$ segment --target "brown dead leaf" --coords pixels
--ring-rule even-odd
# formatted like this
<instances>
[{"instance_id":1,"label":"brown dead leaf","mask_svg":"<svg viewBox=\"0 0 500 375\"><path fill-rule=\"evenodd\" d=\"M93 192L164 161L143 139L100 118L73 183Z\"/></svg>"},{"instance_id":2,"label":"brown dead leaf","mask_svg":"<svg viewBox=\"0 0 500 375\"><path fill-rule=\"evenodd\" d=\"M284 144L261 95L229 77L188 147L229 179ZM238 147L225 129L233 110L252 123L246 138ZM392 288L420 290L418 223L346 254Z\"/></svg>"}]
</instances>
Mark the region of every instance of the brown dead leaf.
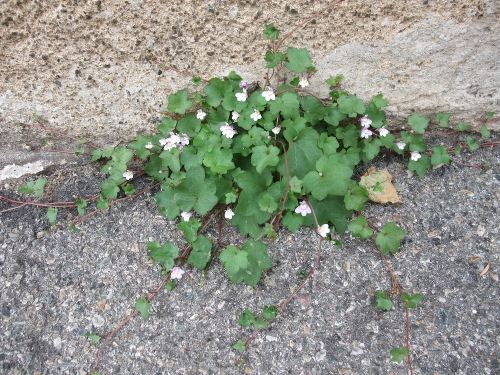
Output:
<instances>
[{"instance_id":1,"label":"brown dead leaf","mask_svg":"<svg viewBox=\"0 0 500 375\"><path fill-rule=\"evenodd\" d=\"M481 272L479 275L479 277L481 277L485 275L488 271L490 267L490 263L489 262Z\"/></svg>"},{"instance_id":2,"label":"brown dead leaf","mask_svg":"<svg viewBox=\"0 0 500 375\"><path fill-rule=\"evenodd\" d=\"M307 307L308 306L311 304L311 295L307 294L302 294L296 296L297 301L302 304L302 305Z\"/></svg>"},{"instance_id":3,"label":"brown dead leaf","mask_svg":"<svg viewBox=\"0 0 500 375\"><path fill-rule=\"evenodd\" d=\"M371 167L360 179L360 185L364 186L368 189L369 193L369 199L374 202L383 204L388 202L395 203L402 203L391 181L393 176L388 172L386 168L382 170L377 171L375 167ZM382 187L382 192L373 190L378 182Z\"/></svg>"}]
</instances>

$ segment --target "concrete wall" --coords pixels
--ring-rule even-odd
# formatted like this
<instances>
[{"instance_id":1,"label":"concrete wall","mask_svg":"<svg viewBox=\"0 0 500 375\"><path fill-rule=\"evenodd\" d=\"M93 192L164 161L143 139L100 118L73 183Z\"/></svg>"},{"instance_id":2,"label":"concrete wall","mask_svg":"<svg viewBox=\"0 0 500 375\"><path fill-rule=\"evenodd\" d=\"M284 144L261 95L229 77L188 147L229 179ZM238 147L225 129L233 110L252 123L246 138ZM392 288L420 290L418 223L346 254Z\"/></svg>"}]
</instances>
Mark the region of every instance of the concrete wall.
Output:
<instances>
[{"instance_id":1,"label":"concrete wall","mask_svg":"<svg viewBox=\"0 0 500 375\"><path fill-rule=\"evenodd\" d=\"M262 81L266 42L261 32L269 22L286 32L327 5L328 1L229 1L223 0L201 1L103 0L99 1L63 0L14 1L4 0L0 5L0 55L0 148L20 151L24 142L38 142L46 133L12 130L16 122L30 122L36 114L48 126L76 137L85 138L103 146L131 141L137 134L153 130L167 104L168 95L184 87L194 91L201 88L191 83L189 77L148 62L147 56L153 55L158 61L207 79L235 70L249 81ZM500 112L500 2L480 0L451 1L447 0L361 0L347 1L318 17L310 24L290 37L285 45L309 48L319 72L312 80L311 90L325 96L329 88L322 82L330 75L344 74L344 88L368 101L372 95L383 93L390 103L388 113L391 125L399 125L414 111L433 118L438 111L453 113L452 122L467 121L476 124L487 111Z\"/></svg>"}]
</instances>

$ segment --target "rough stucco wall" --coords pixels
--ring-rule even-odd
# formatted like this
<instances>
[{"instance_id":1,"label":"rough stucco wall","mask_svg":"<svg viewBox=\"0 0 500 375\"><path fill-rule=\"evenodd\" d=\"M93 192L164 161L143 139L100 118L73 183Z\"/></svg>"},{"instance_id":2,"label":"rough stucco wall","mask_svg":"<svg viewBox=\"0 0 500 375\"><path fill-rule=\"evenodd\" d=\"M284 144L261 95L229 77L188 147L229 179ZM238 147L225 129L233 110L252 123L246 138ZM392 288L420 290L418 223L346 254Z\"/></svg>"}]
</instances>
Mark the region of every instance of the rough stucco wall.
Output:
<instances>
[{"instance_id":1,"label":"rough stucco wall","mask_svg":"<svg viewBox=\"0 0 500 375\"><path fill-rule=\"evenodd\" d=\"M266 41L260 32L269 22L286 32L327 5L327 1L184 1L112 0L90 1L17 1L7 0L0 5L0 54L0 148L19 149L33 134L11 131L15 122L30 122L36 114L50 127L77 137L84 137L103 146L131 141L137 134L153 130L166 107L168 95L184 87L193 91L201 88L190 83L190 78L147 61L147 56L153 55L158 61L207 79L235 70L250 81L262 81ZM285 45L308 48L319 71L312 81L311 90L325 96L329 88L322 82L330 75L345 74L343 88L367 100L381 91L390 103L388 114L392 124L398 124L414 111L432 117L439 111L451 112L453 124L463 120L477 123L486 111L500 111L500 16L499 1L471 0L457 1L441 0L409 1L377 0L346 1L319 17L289 38Z\"/></svg>"}]
</instances>

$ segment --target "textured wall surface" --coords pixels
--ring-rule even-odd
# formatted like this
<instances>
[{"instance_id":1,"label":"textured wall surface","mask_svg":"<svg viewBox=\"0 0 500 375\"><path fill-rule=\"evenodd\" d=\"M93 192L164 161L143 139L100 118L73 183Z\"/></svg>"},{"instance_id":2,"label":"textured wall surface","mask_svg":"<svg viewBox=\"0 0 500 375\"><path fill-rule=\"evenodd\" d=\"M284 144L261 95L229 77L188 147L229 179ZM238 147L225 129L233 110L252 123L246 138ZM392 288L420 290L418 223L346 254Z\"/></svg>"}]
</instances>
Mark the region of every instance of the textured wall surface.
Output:
<instances>
[{"instance_id":1,"label":"textured wall surface","mask_svg":"<svg viewBox=\"0 0 500 375\"><path fill-rule=\"evenodd\" d=\"M162 67L147 60L151 54L159 62L207 79L235 70L250 81L262 81L266 42L261 31L270 22L286 33L327 5L327 1L200 1L190 0L150 1L146 0L58 1L51 0L25 1L3 0L0 5L0 55L0 145L1 149L20 150L23 143L36 141L37 134L12 131L16 122L31 122L36 114L48 126L76 137L84 137L102 146L131 141L138 133L152 131L166 108L168 95L184 87L194 91L201 89L190 82L190 77ZM500 112L500 2L480 0L449 1L443 0L394 1L390 0L361 0L357 2L346 1L321 15L289 38L285 45L308 48L319 71L311 81L311 90L324 96L329 91L323 80L331 75L344 74L344 88L368 101L372 95L383 93L391 104L387 109L391 125L399 125L414 111L433 118L438 111L452 112L451 124L466 120L476 124L487 111Z\"/></svg>"}]
</instances>

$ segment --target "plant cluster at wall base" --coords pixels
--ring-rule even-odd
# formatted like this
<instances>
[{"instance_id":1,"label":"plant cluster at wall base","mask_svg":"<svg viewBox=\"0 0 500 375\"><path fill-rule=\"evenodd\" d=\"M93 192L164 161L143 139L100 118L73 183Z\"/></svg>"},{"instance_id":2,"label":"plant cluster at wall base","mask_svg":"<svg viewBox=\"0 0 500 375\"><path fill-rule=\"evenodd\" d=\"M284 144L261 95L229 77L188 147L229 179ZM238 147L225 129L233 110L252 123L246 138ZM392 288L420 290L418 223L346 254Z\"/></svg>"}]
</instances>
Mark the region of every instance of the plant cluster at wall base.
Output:
<instances>
[{"instance_id":1,"label":"plant cluster at wall base","mask_svg":"<svg viewBox=\"0 0 500 375\"><path fill-rule=\"evenodd\" d=\"M429 147L424 140L424 134L430 122L429 118L414 114L408 118L409 131L390 132L384 110L388 103L381 94L374 95L368 103L341 89L342 76L332 77L325 82L332 88L328 99L322 99L307 89L316 73L308 49L289 47L281 50L280 32L270 24L263 32L272 47L265 54L266 74L263 86L252 86L241 76L232 71L227 77L210 79L200 92L191 95L185 88L169 96L167 109L171 114L162 118L155 134L141 136L127 146L112 147L92 150L92 161L106 160L101 170L109 176L101 186L100 196L95 199L97 209L105 209L124 194L130 196L138 195L132 180L143 174L161 189L154 196L160 213L169 220L179 220L178 227L190 247L182 251L172 242L148 244L149 256L161 265L167 287L170 291L188 267L206 271L216 253L232 282L255 286L272 263L262 238L277 239L277 230L282 225L293 233L301 226L313 227L318 237L318 255L316 265L296 291L309 279L317 265L323 241L330 240L341 246L334 233L340 236L349 231L353 236L371 240L383 256L396 253L405 234L395 223L389 222L380 227L374 225L360 213L373 193L381 193L391 182L391 177L364 184L353 179L354 170L359 164L371 161L384 149L399 155L410 171L422 176L433 166L450 163L451 155L466 148L472 151L481 146L475 137L467 136L467 144L450 150L443 145ZM246 240L230 244L214 241L202 234L208 222L215 218L229 221ZM243 327L253 325L259 330L266 328L270 321L282 311L291 298L278 306L265 306L261 315L254 316L247 308L238 321ZM406 309L415 307L423 296L405 294L393 276L393 291L399 293ZM376 291L374 299L379 310L390 310L393 306L386 291ZM42 194L45 180L41 179L24 186L19 192ZM136 300L136 310L147 320L151 297ZM409 357L408 346L390 351L395 362ZM73 203L82 218L90 201L79 200ZM441 127L448 128L449 114L439 113L435 121ZM51 224L56 226L58 207L50 207L47 215ZM250 346L251 338L234 344L234 348L242 352ZM99 343L99 336L89 332L88 337L94 345ZM456 131L471 129L469 125L463 123L456 125ZM482 125L480 132L483 137L490 136L486 126ZM139 158L144 163L142 168L132 168ZM71 228L78 231L73 221ZM201 83L196 77L192 82Z\"/></svg>"}]
</instances>

